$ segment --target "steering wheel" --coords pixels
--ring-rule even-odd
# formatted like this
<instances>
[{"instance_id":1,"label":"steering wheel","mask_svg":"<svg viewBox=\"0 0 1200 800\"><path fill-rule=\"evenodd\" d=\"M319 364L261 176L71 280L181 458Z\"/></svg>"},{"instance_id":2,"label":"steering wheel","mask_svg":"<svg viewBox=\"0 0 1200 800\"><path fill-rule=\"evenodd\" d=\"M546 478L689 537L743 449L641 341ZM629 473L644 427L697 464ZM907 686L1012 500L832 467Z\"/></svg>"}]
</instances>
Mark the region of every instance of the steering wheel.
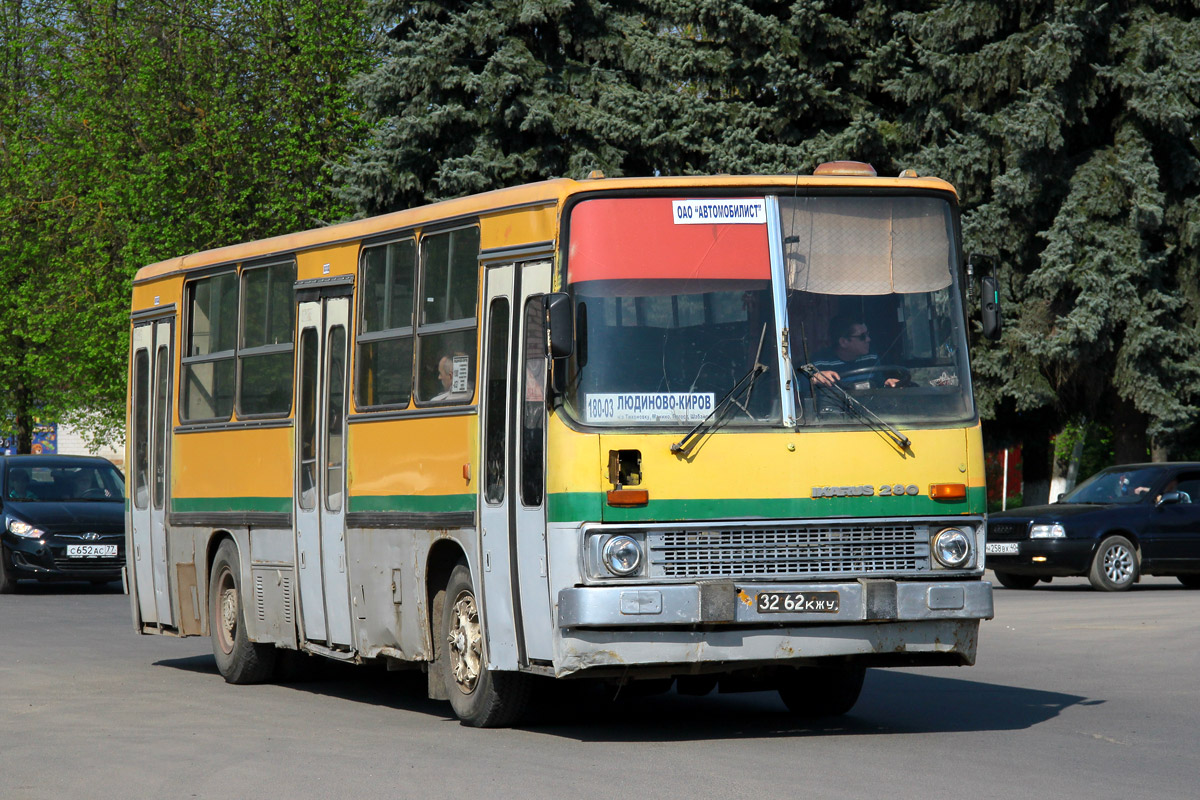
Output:
<instances>
[{"instance_id":1,"label":"steering wheel","mask_svg":"<svg viewBox=\"0 0 1200 800\"><path fill-rule=\"evenodd\" d=\"M108 493L105 489L97 487L86 489L80 496L81 499L95 499L109 497Z\"/></svg>"},{"instance_id":2,"label":"steering wheel","mask_svg":"<svg viewBox=\"0 0 1200 800\"><path fill-rule=\"evenodd\" d=\"M912 385L910 369L897 365L876 364L871 366L858 368L840 372L837 384L844 389L853 389L855 385L865 382L872 388L878 388L884 386L886 380L895 378L899 380L898 386L908 386Z\"/></svg>"}]
</instances>

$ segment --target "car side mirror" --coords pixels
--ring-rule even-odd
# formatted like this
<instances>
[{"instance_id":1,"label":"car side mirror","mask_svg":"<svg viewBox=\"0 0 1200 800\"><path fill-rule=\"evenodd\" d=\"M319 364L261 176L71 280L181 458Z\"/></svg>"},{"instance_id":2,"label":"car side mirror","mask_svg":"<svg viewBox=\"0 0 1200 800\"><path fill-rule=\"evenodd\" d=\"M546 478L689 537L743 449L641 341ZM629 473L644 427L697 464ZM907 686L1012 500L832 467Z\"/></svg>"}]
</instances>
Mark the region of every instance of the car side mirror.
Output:
<instances>
[{"instance_id":1,"label":"car side mirror","mask_svg":"<svg viewBox=\"0 0 1200 800\"><path fill-rule=\"evenodd\" d=\"M1063 502L1062 501L1065 496L1065 493L1059 493L1055 501L1057 503Z\"/></svg>"},{"instance_id":2,"label":"car side mirror","mask_svg":"<svg viewBox=\"0 0 1200 800\"><path fill-rule=\"evenodd\" d=\"M546 295L546 305L548 325L550 355L554 358L565 358L572 355L574 347L574 326L573 311L569 296L564 292L557 292Z\"/></svg>"},{"instance_id":3,"label":"car side mirror","mask_svg":"<svg viewBox=\"0 0 1200 800\"><path fill-rule=\"evenodd\" d=\"M1162 494L1155 503L1156 507L1168 504L1178 504L1183 502L1183 494L1177 491L1170 491Z\"/></svg>"}]
</instances>

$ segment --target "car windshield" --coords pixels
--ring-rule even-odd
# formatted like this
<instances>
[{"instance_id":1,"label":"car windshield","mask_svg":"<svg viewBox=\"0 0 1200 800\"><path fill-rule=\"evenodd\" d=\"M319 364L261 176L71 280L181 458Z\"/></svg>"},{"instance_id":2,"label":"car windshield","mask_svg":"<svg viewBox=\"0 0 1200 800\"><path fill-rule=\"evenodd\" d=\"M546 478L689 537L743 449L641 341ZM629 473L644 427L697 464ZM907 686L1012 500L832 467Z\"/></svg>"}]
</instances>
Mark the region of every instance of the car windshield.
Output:
<instances>
[{"instance_id":1,"label":"car windshield","mask_svg":"<svg viewBox=\"0 0 1200 800\"><path fill-rule=\"evenodd\" d=\"M1136 503L1149 496L1162 475L1162 470L1158 468L1113 468L1096 474L1067 494L1059 502L1063 503L1126 504Z\"/></svg>"},{"instance_id":2,"label":"car windshield","mask_svg":"<svg viewBox=\"0 0 1200 800\"><path fill-rule=\"evenodd\" d=\"M82 465L9 465L4 476L4 496L8 499L23 502L124 502L123 490L124 482L121 475L114 466L102 464L86 464Z\"/></svg>"}]
</instances>

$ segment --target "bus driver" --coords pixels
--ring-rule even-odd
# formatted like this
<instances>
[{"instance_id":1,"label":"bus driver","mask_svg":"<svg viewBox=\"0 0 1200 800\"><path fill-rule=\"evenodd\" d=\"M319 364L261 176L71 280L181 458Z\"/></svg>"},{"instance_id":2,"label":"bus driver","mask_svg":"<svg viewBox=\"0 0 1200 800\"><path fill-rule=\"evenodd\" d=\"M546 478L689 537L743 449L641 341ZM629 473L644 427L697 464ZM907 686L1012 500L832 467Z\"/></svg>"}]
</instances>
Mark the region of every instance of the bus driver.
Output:
<instances>
[{"instance_id":1,"label":"bus driver","mask_svg":"<svg viewBox=\"0 0 1200 800\"><path fill-rule=\"evenodd\" d=\"M871 339L868 327L858 317L840 313L831 320L829 332L832 347L814 358L812 364L819 370L813 376L813 380L820 385L830 386L841 379L842 375L853 370L868 369L879 365L879 356L870 352ZM899 378L891 377L884 381L885 386L894 388L902 383Z\"/></svg>"}]
</instances>

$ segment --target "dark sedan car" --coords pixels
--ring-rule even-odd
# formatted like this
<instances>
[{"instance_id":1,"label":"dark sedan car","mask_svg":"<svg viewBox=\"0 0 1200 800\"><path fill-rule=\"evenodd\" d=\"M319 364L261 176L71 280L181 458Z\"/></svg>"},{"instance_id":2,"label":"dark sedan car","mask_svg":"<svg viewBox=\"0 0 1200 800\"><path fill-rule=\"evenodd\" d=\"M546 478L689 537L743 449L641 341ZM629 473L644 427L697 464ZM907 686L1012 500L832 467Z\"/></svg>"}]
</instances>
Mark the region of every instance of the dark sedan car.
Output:
<instances>
[{"instance_id":1,"label":"dark sedan car","mask_svg":"<svg viewBox=\"0 0 1200 800\"><path fill-rule=\"evenodd\" d=\"M1054 504L1021 508L989 515L985 559L1001 584L1009 588L1026 589L1055 576L1086 576L1096 590L1117 591L1128 589L1142 574L1174 576L1187 588L1200 588L1200 463L1150 463L1115 467L1100 471Z\"/></svg>"},{"instance_id":2,"label":"dark sedan car","mask_svg":"<svg viewBox=\"0 0 1200 800\"><path fill-rule=\"evenodd\" d=\"M100 584L119 579L125 560L123 476L109 461L96 456L0 456L0 512L3 518L3 529L0 533L0 593L15 592L18 579L57 580L80 580Z\"/></svg>"}]
</instances>

